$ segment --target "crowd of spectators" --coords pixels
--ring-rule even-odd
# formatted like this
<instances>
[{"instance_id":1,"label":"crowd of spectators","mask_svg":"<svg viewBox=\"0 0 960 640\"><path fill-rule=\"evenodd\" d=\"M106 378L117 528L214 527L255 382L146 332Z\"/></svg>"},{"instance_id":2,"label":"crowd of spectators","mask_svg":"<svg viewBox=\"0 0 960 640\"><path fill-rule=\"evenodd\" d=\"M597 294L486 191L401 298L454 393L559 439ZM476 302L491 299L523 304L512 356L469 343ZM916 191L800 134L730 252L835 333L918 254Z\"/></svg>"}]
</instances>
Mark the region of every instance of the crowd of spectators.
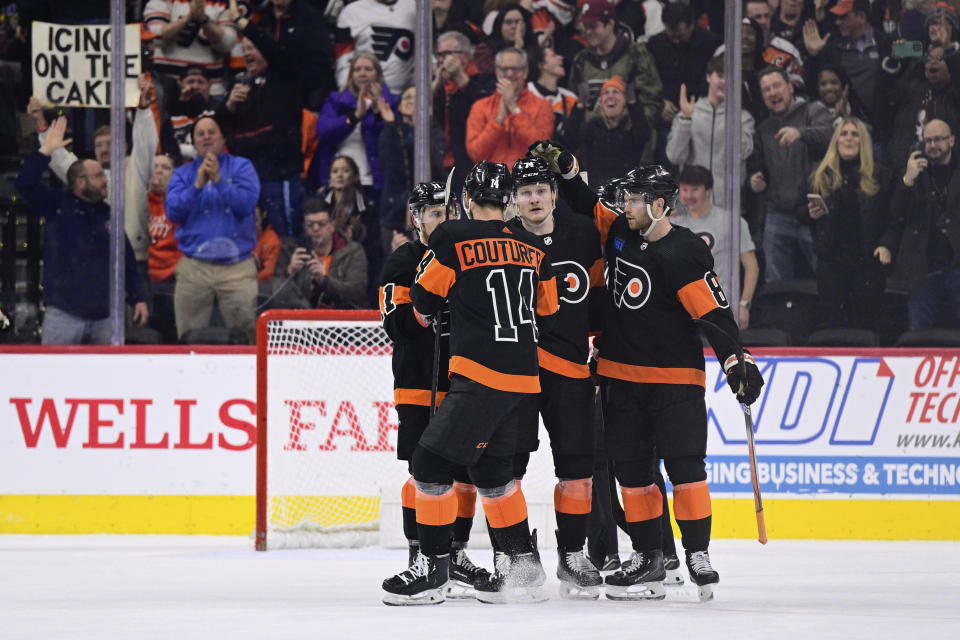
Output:
<instances>
[{"instance_id":1,"label":"crowd of spectators","mask_svg":"<svg viewBox=\"0 0 960 640\"><path fill-rule=\"evenodd\" d=\"M817 284L819 326L877 330L890 291L906 296L907 329L960 328L960 168L954 134L960 126L959 0L743 0L741 64L741 211L726 211L725 112L723 1L676 0L433 0L432 83L414 86L415 0L153 0L128 2L128 16L143 23L139 105L128 111L128 165L110 168L108 110L52 110L30 91L30 21L105 23L108 2L73 3L52 1L10 3L0 21L0 144L24 158L16 188L34 216L45 216L43 343L105 341L108 224L110 180L125 179L128 327L149 324L163 342L188 341L213 323L240 341L252 339L256 314L268 308L376 308L376 287L386 255L414 236L405 203L414 178L414 129L417 90L432 92L430 178L443 180L452 168L455 193L473 162L488 160L512 165L536 139L554 138L576 154L590 186L597 189L641 162L661 162L679 177L682 198L677 223L690 227L710 245L725 289L738 289L740 327L753 325L752 302L769 287L803 278ZM739 273L730 273L729 215L741 215Z\"/></svg>"}]
</instances>

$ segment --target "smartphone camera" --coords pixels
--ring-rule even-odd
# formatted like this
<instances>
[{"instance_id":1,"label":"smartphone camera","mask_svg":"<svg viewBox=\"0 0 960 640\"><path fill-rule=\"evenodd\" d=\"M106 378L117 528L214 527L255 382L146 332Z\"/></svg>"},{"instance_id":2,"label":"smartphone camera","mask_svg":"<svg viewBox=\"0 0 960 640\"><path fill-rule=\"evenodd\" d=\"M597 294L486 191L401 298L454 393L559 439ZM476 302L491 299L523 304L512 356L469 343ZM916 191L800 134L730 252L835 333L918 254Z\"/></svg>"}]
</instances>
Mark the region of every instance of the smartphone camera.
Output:
<instances>
[{"instance_id":1,"label":"smartphone camera","mask_svg":"<svg viewBox=\"0 0 960 640\"><path fill-rule=\"evenodd\" d=\"M898 42L893 44L892 51L893 57L902 59L909 58L919 58L923 57L923 44L919 41L905 41L903 42Z\"/></svg>"}]
</instances>

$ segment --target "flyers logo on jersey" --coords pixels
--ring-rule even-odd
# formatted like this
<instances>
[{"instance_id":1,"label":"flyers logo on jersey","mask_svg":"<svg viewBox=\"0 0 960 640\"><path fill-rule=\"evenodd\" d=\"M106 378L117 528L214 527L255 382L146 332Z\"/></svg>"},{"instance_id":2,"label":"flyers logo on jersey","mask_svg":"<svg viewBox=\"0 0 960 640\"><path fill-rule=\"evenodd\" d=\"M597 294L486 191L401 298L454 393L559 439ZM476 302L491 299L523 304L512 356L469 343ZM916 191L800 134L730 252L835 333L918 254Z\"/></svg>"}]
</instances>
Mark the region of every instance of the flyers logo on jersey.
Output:
<instances>
[{"instance_id":1,"label":"flyers logo on jersey","mask_svg":"<svg viewBox=\"0 0 960 640\"><path fill-rule=\"evenodd\" d=\"M586 269L578 263L573 261L561 261L552 263L558 278L559 299L571 304L580 303L586 298L590 288L589 275ZM560 286L562 280L566 287Z\"/></svg>"},{"instance_id":2,"label":"flyers logo on jersey","mask_svg":"<svg viewBox=\"0 0 960 640\"><path fill-rule=\"evenodd\" d=\"M708 248L712 250L716 244L716 240L713 234L709 232L705 231L703 232L699 232L696 234L700 239L704 241Z\"/></svg>"},{"instance_id":3,"label":"flyers logo on jersey","mask_svg":"<svg viewBox=\"0 0 960 640\"><path fill-rule=\"evenodd\" d=\"M393 53L402 60L409 60L413 52L413 39L414 35L410 30L380 25L371 25L374 52L379 60L386 61Z\"/></svg>"},{"instance_id":4,"label":"flyers logo on jersey","mask_svg":"<svg viewBox=\"0 0 960 640\"><path fill-rule=\"evenodd\" d=\"M651 290L651 281L648 272L643 268L633 264L617 256L614 270L612 288L614 292L614 303L618 308L639 309L646 303L650 296Z\"/></svg>"}]
</instances>

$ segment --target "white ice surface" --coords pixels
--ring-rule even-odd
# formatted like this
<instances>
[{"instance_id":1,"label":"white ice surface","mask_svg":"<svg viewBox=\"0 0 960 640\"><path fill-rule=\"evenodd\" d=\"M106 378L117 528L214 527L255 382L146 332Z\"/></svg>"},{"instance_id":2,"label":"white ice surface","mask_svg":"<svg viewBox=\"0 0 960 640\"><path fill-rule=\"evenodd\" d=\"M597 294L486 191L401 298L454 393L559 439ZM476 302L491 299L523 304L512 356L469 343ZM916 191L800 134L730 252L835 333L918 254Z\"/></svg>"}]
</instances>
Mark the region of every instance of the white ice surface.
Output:
<instances>
[{"instance_id":1,"label":"white ice surface","mask_svg":"<svg viewBox=\"0 0 960 640\"><path fill-rule=\"evenodd\" d=\"M27 638L140 638L201 639L287 638L310 639L347 638L469 638L578 639L624 638L702 640L770 638L774 640L960 638L960 600L957 585L960 568L960 543L911 542L907 543L772 541L764 547L753 541L715 540L710 555L722 578L714 603L681 602L693 593L669 591L667 600L658 603L574 602L554 598L543 604L501 606L452 601L436 606L398 608L381 605L380 582L404 566L406 551L384 549L252 551L249 539L230 537L126 536L0 536L0 639L9 640ZM544 564L554 590L555 551L544 550ZM473 559L489 567L489 551L474 550Z\"/></svg>"}]
</instances>

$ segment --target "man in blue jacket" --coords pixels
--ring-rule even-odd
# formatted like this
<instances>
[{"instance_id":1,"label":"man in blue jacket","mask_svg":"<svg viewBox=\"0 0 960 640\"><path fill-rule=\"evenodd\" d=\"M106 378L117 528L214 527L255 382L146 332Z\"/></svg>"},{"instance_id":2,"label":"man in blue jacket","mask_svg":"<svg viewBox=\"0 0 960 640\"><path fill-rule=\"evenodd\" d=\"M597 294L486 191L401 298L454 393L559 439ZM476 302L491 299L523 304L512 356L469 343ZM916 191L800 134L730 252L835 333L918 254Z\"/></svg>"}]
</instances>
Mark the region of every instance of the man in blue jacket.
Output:
<instances>
[{"instance_id":1,"label":"man in blue jacket","mask_svg":"<svg viewBox=\"0 0 960 640\"><path fill-rule=\"evenodd\" d=\"M252 252L256 242L255 206L260 192L259 179L250 160L228 154L224 149L224 137L217 122L212 117L201 117L194 126L193 139L197 154L195 161L175 169L169 184L165 201L167 217L178 225L175 235L183 256L176 268L174 299L177 330L180 337L191 330L208 326L214 302L216 298L227 327L241 329L253 340L257 291L257 264Z\"/></svg>"},{"instance_id":2,"label":"man in blue jacket","mask_svg":"<svg viewBox=\"0 0 960 640\"><path fill-rule=\"evenodd\" d=\"M46 308L42 328L42 344L110 344L112 336L109 305L110 207L105 201L107 190L106 176L99 162L88 159L77 160L69 167L66 177L69 191L63 192L40 184L42 175L49 165L51 153L71 142L64 139L68 119L61 117L52 124L42 146L28 156L14 185L34 213L45 217L43 297ZM125 236L125 277L127 301L133 308L133 321L139 327L147 323L149 313L132 247Z\"/></svg>"}]
</instances>

